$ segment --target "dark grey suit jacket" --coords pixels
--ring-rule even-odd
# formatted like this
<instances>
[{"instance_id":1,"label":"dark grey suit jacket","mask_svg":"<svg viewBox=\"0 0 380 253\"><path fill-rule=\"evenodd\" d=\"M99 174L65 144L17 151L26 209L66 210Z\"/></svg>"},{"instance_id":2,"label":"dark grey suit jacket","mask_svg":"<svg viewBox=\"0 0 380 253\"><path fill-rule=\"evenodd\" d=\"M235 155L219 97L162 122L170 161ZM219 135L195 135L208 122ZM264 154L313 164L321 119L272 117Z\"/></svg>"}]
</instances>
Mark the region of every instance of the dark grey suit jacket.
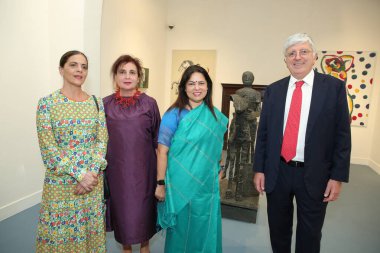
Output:
<instances>
[{"instance_id":1,"label":"dark grey suit jacket","mask_svg":"<svg viewBox=\"0 0 380 253\"><path fill-rule=\"evenodd\" d=\"M321 74L316 72L315 74L309 115L307 124L305 144L305 184L308 191L312 198L317 199L323 199L323 194L326 188L328 180L331 179L343 182L348 182L349 176L350 157L351 149L351 140L350 121L347 102L345 84L340 80L329 75ZM275 187L279 169L281 147L283 136L284 112L287 92L290 76L289 76L270 85L266 88L257 136L253 167L256 172L261 172L265 174L265 190L269 194Z\"/></svg>"}]
</instances>

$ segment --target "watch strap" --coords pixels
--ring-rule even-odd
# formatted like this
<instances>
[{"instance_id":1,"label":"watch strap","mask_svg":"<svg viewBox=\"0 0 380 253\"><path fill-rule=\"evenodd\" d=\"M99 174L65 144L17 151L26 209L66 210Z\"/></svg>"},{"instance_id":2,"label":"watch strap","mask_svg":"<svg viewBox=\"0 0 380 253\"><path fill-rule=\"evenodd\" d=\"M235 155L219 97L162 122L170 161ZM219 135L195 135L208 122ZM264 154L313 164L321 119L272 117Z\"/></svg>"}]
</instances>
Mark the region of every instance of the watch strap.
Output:
<instances>
[{"instance_id":1,"label":"watch strap","mask_svg":"<svg viewBox=\"0 0 380 253\"><path fill-rule=\"evenodd\" d=\"M163 179L159 180L157 180L157 185L165 185L165 180Z\"/></svg>"}]
</instances>

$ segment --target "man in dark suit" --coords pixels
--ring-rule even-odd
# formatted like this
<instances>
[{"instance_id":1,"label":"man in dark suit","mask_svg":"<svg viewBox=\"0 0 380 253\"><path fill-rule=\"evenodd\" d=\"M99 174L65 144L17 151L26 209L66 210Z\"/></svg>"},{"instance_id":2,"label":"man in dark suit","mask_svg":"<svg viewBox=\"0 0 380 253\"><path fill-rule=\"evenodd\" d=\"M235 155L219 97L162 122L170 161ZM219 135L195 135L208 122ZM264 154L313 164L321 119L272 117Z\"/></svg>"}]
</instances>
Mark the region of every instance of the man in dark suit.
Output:
<instances>
[{"instance_id":1,"label":"man in dark suit","mask_svg":"<svg viewBox=\"0 0 380 253\"><path fill-rule=\"evenodd\" d=\"M317 56L313 41L308 35L298 33L289 37L284 46L285 62L291 75L272 84L266 88L256 141L256 147L254 159L254 167L255 175L253 180L256 188L260 193L266 192L267 198L267 208L271 242L273 253L291 253L291 245L293 221L293 201L295 197L297 210L296 253L313 253L320 252L321 233L326 211L327 203L338 199L341 189L342 182L348 182L350 161L351 143L350 122L344 82L333 77L315 72L313 68Z\"/></svg>"}]
</instances>

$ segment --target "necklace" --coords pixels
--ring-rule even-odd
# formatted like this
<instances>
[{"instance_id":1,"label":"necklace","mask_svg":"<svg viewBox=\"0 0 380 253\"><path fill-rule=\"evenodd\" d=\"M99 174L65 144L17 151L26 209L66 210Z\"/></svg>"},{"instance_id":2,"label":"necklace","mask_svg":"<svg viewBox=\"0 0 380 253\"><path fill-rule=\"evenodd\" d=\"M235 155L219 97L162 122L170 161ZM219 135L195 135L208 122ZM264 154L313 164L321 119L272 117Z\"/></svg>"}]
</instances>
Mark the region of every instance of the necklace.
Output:
<instances>
[{"instance_id":1,"label":"necklace","mask_svg":"<svg viewBox=\"0 0 380 253\"><path fill-rule=\"evenodd\" d=\"M125 108L127 108L132 105L136 104L137 101L139 96L141 95L141 93L138 89L133 96L129 97L124 97L120 95L120 90L117 90L115 93L116 99L116 103L120 105Z\"/></svg>"}]
</instances>

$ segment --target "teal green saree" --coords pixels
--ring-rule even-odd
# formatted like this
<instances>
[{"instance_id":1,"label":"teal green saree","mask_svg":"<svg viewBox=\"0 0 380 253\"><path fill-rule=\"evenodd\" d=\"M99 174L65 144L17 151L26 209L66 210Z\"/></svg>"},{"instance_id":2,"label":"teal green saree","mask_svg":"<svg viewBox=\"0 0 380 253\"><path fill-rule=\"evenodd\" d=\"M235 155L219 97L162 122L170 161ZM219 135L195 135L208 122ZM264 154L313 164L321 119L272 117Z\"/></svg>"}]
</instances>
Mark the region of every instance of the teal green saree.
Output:
<instances>
[{"instance_id":1,"label":"teal green saree","mask_svg":"<svg viewBox=\"0 0 380 253\"><path fill-rule=\"evenodd\" d=\"M181 252L196 253L200 252L211 253L222 253L221 217L218 173L220 168L219 163L223 145L223 137L227 127L228 120L220 111L215 108L216 120L207 106L203 104L187 113L179 123L178 127L174 134L168 154L168 163L166 175L166 196L165 201L158 204L158 225L166 231L165 253L176 253ZM174 113L179 113L176 109Z\"/></svg>"}]
</instances>

